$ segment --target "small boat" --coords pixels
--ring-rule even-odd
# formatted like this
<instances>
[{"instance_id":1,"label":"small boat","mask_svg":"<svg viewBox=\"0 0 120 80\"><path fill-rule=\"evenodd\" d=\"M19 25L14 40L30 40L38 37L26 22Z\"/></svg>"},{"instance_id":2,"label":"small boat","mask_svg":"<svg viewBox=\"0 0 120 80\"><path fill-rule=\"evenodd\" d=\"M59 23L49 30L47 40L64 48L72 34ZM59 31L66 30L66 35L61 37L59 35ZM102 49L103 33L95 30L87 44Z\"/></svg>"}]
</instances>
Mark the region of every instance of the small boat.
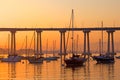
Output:
<instances>
[{"instance_id":1,"label":"small boat","mask_svg":"<svg viewBox=\"0 0 120 80\"><path fill-rule=\"evenodd\" d=\"M5 58L1 59L1 62L20 62L21 61L21 57L16 55L12 56L13 55L9 55L8 58Z\"/></svg>"},{"instance_id":2,"label":"small boat","mask_svg":"<svg viewBox=\"0 0 120 80\"><path fill-rule=\"evenodd\" d=\"M97 61L97 63L114 63L114 57L105 55L101 55L103 56L93 56L93 59Z\"/></svg>"},{"instance_id":3,"label":"small boat","mask_svg":"<svg viewBox=\"0 0 120 80\"><path fill-rule=\"evenodd\" d=\"M54 56L50 57L47 57L43 60L56 60L60 57Z\"/></svg>"},{"instance_id":4,"label":"small boat","mask_svg":"<svg viewBox=\"0 0 120 80\"><path fill-rule=\"evenodd\" d=\"M117 59L120 59L120 56L116 56Z\"/></svg>"},{"instance_id":5,"label":"small boat","mask_svg":"<svg viewBox=\"0 0 120 80\"><path fill-rule=\"evenodd\" d=\"M43 63L43 58L39 58L33 57L28 59L29 63Z\"/></svg>"},{"instance_id":6,"label":"small boat","mask_svg":"<svg viewBox=\"0 0 120 80\"><path fill-rule=\"evenodd\" d=\"M85 63L87 59L82 57L80 57L77 55L72 54L74 55L68 59L66 59L64 60L67 66L81 66Z\"/></svg>"}]
</instances>

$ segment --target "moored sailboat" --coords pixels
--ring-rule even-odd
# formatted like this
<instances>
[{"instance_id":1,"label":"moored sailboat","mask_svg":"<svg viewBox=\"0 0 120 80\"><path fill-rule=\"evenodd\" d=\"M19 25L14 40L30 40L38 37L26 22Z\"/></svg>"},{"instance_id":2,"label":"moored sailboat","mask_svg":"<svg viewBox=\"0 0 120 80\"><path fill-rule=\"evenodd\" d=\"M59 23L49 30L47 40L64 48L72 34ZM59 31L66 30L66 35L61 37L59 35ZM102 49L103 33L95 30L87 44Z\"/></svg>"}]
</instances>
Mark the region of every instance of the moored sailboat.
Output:
<instances>
[{"instance_id":1,"label":"moored sailboat","mask_svg":"<svg viewBox=\"0 0 120 80\"><path fill-rule=\"evenodd\" d=\"M10 47L9 47L10 45L9 44L10 43L10 35L8 34L8 57L7 58L3 58L1 59L1 62L20 62L21 61L21 56L19 56L16 54L16 46L15 45L16 45L15 41L14 40L15 40L15 33L11 33L14 34L14 36L11 37L12 38L12 41L11 42L13 42L11 43L11 52L9 50ZM14 39L14 40L13 40ZM12 43L13 43L13 44Z\"/></svg>"},{"instance_id":2,"label":"moored sailboat","mask_svg":"<svg viewBox=\"0 0 120 80\"><path fill-rule=\"evenodd\" d=\"M98 61L96 62L99 63L114 63L114 57L112 56L106 55L103 55L99 56L94 56L94 60Z\"/></svg>"},{"instance_id":3,"label":"moored sailboat","mask_svg":"<svg viewBox=\"0 0 120 80\"><path fill-rule=\"evenodd\" d=\"M43 58L39 57L40 58L33 57L28 59L29 63L43 63Z\"/></svg>"},{"instance_id":4,"label":"moored sailboat","mask_svg":"<svg viewBox=\"0 0 120 80\"><path fill-rule=\"evenodd\" d=\"M72 39L71 37L72 41L72 57L69 58L64 60L66 64L66 66L70 66L73 67L74 65L74 67L78 66L82 66L85 62L87 59L83 57L78 56L80 55L75 54L74 49L74 41L73 43L74 39L74 32L72 30ZM72 28L74 28L74 24L73 20L74 16L74 11L72 9L72 17L71 15L72 19Z\"/></svg>"},{"instance_id":5,"label":"moored sailboat","mask_svg":"<svg viewBox=\"0 0 120 80\"><path fill-rule=\"evenodd\" d=\"M65 59L65 62L67 66L82 66L87 59L83 58L84 57L79 57L77 54L77 56L73 54L72 57L68 58L70 59Z\"/></svg>"},{"instance_id":6,"label":"moored sailboat","mask_svg":"<svg viewBox=\"0 0 120 80\"><path fill-rule=\"evenodd\" d=\"M101 49L102 51L101 51L99 56L93 56L93 60L96 60L98 64L99 63L114 63L115 62L114 59L114 53L113 55L114 51L112 53L108 52L108 53L103 55L103 32L102 30L102 43L98 44L101 45L102 44L101 48L102 47ZM102 28L103 26L103 21L102 23ZM110 46L109 44L108 48Z\"/></svg>"},{"instance_id":7,"label":"moored sailboat","mask_svg":"<svg viewBox=\"0 0 120 80\"><path fill-rule=\"evenodd\" d=\"M48 41L47 39L46 51L46 58L43 60L51 61L52 60L56 60L60 57L56 56L55 55L55 51L54 53L55 49L56 41L53 40L53 56L51 56L47 57L47 54L48 50L47 52L48 46Z\"/></svg>"},{"instance_id":8,"label":"moored sailboat","mask_svg":"<svg viewBox=\"0 0 120 80\"><path fill-rule=\"evenodd\" d=\"M37 41L38 42L37 45L37 54L35 51L35 46L34 49L35 56L33 57L29 57L28 59L29 63L43 63L43 59L45 59L40 55L42 55L41 48L39 52L38 45L39 42L41 46L41 41L40 43L38 38ZM35 31L34 33L34 47L35 45ZM37 34L37 36L38 36L38 35Z\"/></svg>"},{"instance_id":9,"label":"moored sailboat","mask_svg":"<svg viewBox=\"0 0 120 80\"><path fill-rule=\"evenodd\" d=\"M14 55L10 55L6 58L2 58L1 61L2 62L20 62L21 60L21 56Z\"/></svg>"}]
</instances>

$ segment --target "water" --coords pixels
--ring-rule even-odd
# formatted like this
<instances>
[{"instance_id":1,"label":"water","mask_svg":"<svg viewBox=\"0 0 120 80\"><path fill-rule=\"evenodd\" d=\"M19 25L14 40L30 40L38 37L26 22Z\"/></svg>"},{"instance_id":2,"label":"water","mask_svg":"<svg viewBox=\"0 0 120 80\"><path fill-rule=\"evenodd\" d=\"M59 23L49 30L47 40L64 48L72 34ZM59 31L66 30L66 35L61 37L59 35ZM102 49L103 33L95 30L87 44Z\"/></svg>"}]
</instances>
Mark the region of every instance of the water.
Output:
<instances>
[{"instance_id":1,"label":"water","mask_svg":"<svg viewBox=\"0 0 120 80\"><path fill-rule=\"evenodd\" d=\"M120 80L120 59L116 59L114 64L96 64L96 61L90 60L90 61L85 63L85 65L80 67L74 68L68 68L64 66L61 66L61 60L59 59L60 60L47 62L45 61L41 64L31 64L26 60L22 60L21 62L13 63L0 62L0 80Z\"/></svg>"}]
</instances>

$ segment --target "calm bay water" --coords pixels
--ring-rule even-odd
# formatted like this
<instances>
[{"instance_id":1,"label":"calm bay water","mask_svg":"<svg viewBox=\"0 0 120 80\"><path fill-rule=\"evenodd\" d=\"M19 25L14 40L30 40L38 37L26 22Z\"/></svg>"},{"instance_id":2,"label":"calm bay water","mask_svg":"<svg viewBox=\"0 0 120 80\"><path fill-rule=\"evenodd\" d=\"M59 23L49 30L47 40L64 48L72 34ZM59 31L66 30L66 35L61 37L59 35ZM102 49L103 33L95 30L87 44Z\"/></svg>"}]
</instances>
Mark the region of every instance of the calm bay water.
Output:
<instances>
[{"instance_id":1,"label":"calm bay water","mask_svg":"<svg viewBox=\"0 0 120 80\"><path fill-rule=\"evenodd\" d=\"M59 58L57 61L53 61L47 62L45 61L41 64L31 64L26 60L22 60L21 62L13 63L0 62L0 80L120 80L120 59L116 59L114 64L96 64L96 61L90 60L90 61L85 63L85 65L80 67L74 68L68 68L64 66L61 66L61 61Z\"/></svg>"}]
</instances>

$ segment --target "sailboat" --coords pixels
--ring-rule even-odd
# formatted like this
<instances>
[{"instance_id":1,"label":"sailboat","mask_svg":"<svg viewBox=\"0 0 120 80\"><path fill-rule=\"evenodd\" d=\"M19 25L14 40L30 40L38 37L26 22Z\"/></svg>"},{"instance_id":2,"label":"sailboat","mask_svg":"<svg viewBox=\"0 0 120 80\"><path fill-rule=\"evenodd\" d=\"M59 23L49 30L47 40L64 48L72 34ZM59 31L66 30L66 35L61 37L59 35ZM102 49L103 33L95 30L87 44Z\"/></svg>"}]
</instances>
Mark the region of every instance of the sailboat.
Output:
<instances>
[{"instance_id":1,"label":"sailboat","mask_svg":"<svg viewBox=\"0 0 120 80\"><path fill-rule=\"evenodd\" d=\"M114 57L112 55L108 54L103 55L103 31L102 32L102 41L101 46L102 44L101 49L102 51L100 51L100 55L98 56L93 56L93 60L96 60L98 64L99 63L114 63ZM103 21L102 23L102 29L103 27ZM99 45L100 45L100 44L99 43Z\"/></svg>"},{"instance_id":2,"label":"sailboat","mask_svg":"<svg viewBox=\"0 0 120 80\"><path fill-rule=\"evenodd\" d=\"M74 49L74 41L73 43L74 39L74 32L72 30L72 39L71 37L72 41L72 57L68 58L64 60L66 64L66 66L74 67L73 66L75 67L76 66L81 66L85 63L86 59L87 58L80 57L79 55L75 54ZM73 22L74 24L73 20L74 16L74 12L72 8L72 28L74 28L74 25Z\"/></svg>"},{"instance_id":3,"label":"sailboat","mask_svg":"<svg viewBox=\"0 0 120 80\"><path fill-rule=\"evenodd\" d=\"M29 63L43 63L43 58L37 57L32 57L28 59Z\"/></svg>"},{"instance_id":4,"label":"sailboat","mask_svg":"<svg viewBox=\"0 0 120 80\"><path fill-rule=\"evenodd\" d=\"M10 38L10 35L8 33L8 55L9 53L8 57L7 58L3 58L2 57L1 62L20 62L21 60L21 56L19 56L16 54L15 53L15 49L12 55L9 54L10 53L9 48L10 44L9 46L10 40L9 42ZM15 43L14 44L15 46Z\"/></svg>"},{"instance_id":5,"label":"sailboat","mask_svg":"<svg viewBox=\"0 0 120 80\"><path fill-rule=\"evenodd\" d=\"M41 54L39 54L35 52L35 31L33 37L34 35L34 53L36 53L35 55L36 56L30 57L28 59L29 63L43 63L43 57L41 57Z\"/></svg>"},{"instance_id":6,"label":"sailboat","mask_svg":"<svg viewBox=\"0 0 120 80\"><path fill-rule=\"evenodd\" d=\"M54 53L56 41L53 40L53 56L46 57L44 60L50 61L52 60L56 60L60 57L55 56L55 51ZM48 46L48 41L47 39L47 43L46 48L47 46L46 50L47 52ZM46 52L46 54L47 54L47 53Z\"/></svg>"}]
</instances>

